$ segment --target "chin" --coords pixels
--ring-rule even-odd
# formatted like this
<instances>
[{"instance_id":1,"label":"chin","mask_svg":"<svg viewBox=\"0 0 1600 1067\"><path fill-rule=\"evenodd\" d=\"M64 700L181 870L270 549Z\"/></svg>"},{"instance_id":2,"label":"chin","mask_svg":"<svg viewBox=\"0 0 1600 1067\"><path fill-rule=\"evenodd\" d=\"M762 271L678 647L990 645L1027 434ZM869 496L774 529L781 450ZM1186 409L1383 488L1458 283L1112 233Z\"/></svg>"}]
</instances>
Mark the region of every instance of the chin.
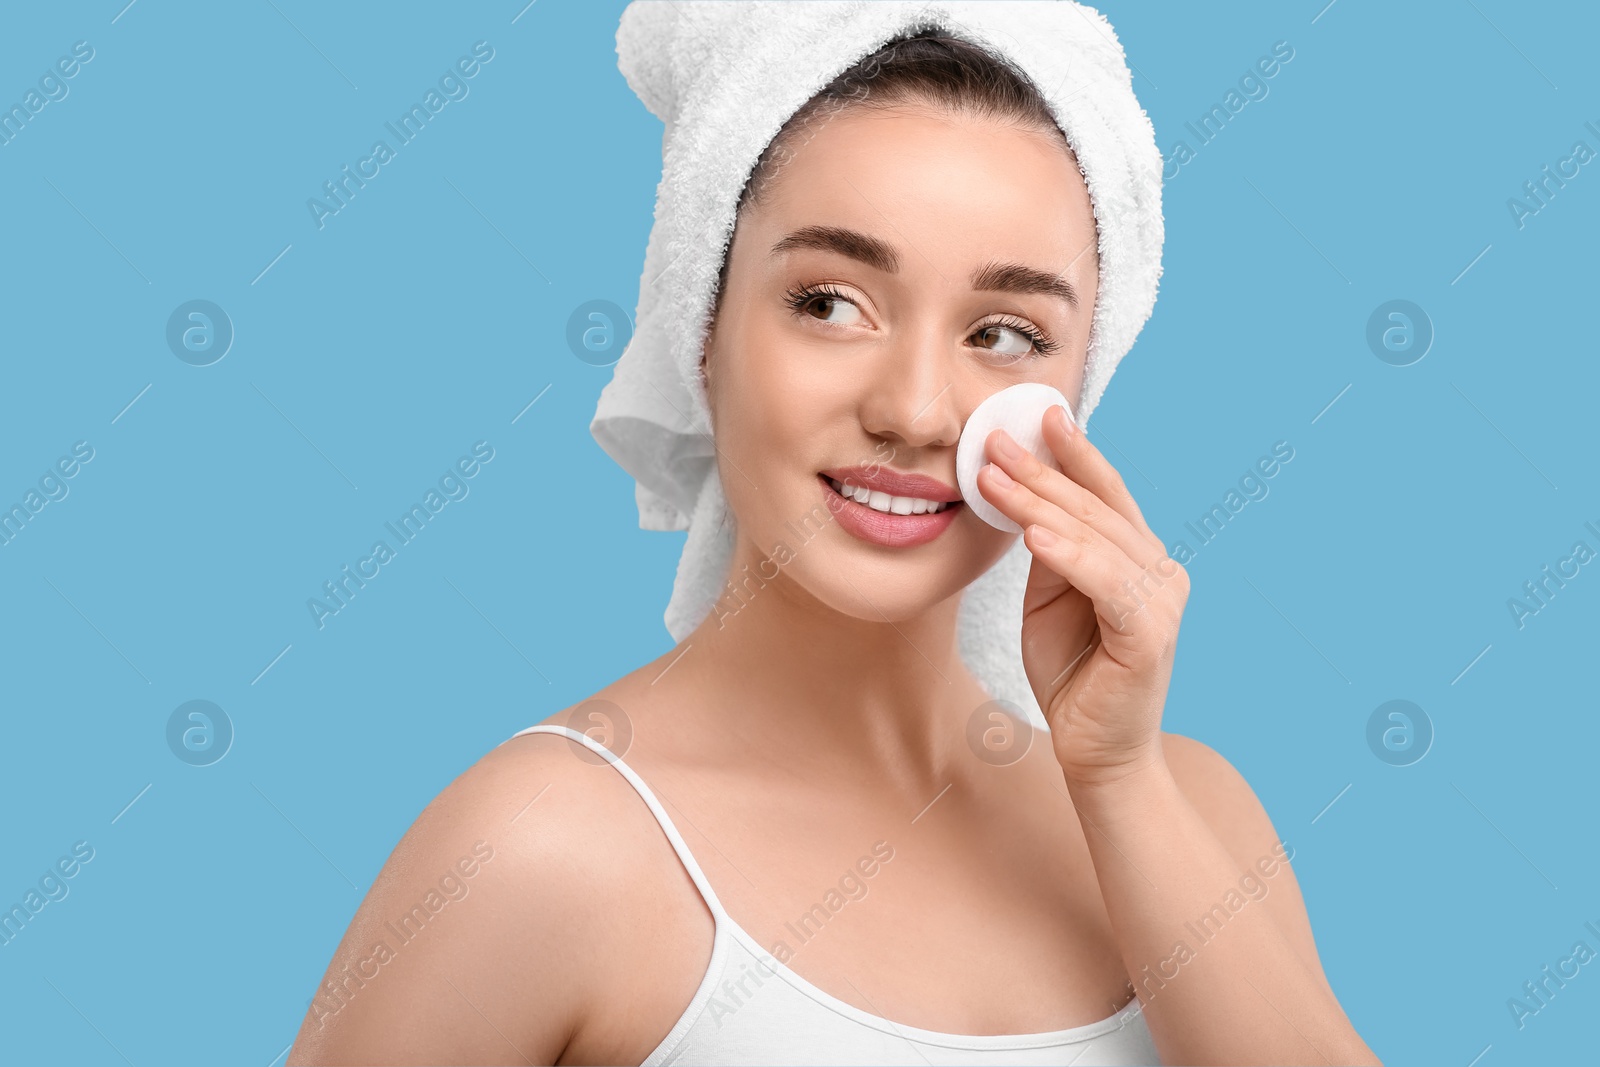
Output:
<instances>
[{"instance_id":1,"label":"chin","mask_svg":"<svg viewBox=\"0 0 1600 1067\"><path fill-rule=\"evenodd\" d=\"M802 550L783 571L811 597L843 615L869 622L896 622L918 618L964 590L1003 555L1005 545L975 558L969 540L955 537L912 551L888 549L858 541L843 530L833 529L818 537L807 550Z\"/></svg>"}]
</instances>

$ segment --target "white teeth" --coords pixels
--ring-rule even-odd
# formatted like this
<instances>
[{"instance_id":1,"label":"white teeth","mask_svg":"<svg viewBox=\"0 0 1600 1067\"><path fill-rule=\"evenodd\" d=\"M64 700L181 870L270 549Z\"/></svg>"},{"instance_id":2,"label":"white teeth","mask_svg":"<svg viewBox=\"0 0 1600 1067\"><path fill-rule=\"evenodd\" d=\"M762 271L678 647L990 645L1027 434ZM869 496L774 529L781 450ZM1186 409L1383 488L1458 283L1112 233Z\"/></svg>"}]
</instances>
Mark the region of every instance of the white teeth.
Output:
<instances>
[{"instance_id":1,"label":"white teeth","mask_svg":"<svg viewBox=\"0 0 1600 1067\"><path fill-rule=\"evenodd\" d=\"M830 478L830 485L840 494L881 512L901 515L935 513L950 507L948 502L936 502L921 498L897 496L843 483Z\"/></svg>"}]
</instances>

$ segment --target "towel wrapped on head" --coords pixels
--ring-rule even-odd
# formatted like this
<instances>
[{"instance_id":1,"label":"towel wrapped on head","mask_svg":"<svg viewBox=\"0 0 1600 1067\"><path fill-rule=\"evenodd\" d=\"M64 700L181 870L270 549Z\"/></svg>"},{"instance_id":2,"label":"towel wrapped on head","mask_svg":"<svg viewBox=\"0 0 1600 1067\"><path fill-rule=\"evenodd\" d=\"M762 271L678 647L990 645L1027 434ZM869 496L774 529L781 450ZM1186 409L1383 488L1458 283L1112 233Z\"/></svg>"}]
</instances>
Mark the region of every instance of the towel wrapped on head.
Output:
<instances>
[{"instance_id":1,"label":"towel wrapped on head","mask_svg":"<svg viewBox=\"0 0 1600 1067\"><path fill-rule=\"evenodd\" d=\"M1152 312L1162 265L1161 160L1152 125L1133 93L1131 74L1113 29L1099 11L1068 0L980 0L914 3L882 0L634 0L623 12L616 38L620 70L641 101L664 123L662 176L641 279L635 331L600 397L590 429L597 442L635 478L640 527L688 532L664 621L678 642L705 619L724 590L734 542L734 522L723 496L700 362L742 191L762 153L796 111L843 72L890 41L925 28L962 38L1007 60L1037 86L1076 157L1094 207L1100 275L1082 387L1073 409L1085 427L1115 368ZM1020 642L1023 598L1031 557L1021 539L963 592L958 625L961 657L992 697L1015 704L1037 728L1046 726L1023 669Z\"/></svg>"}]
</instances>

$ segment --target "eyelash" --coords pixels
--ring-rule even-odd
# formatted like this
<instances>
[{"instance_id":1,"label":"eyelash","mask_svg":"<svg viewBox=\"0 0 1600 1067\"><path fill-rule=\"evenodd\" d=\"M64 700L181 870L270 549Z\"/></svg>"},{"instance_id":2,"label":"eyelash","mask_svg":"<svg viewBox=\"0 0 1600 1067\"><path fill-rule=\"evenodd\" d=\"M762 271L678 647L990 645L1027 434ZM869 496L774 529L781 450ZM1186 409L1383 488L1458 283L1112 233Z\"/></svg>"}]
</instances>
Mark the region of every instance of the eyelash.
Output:
<instances>
[{"instance_id":1,"label":"eyelash","mask_svg":"<svg viewBox=\"0 0 1600 1067\"><path fill-rule=\"evenodd\" d=\"M1034 350L1031 354L1015 358L1012 363L1047 357L1057 351L1060 345L1042 331L1023 320L1007 314L1001 314L996 319L979 325L978 330L996 326L1007 328L1028 338ZM811 301L819 297L826 297L855 304L856 302L832 286L825 283L813 286L788 289L785 294L785 302L796 315L800 314Z\"/></svg>"}]
</instances>

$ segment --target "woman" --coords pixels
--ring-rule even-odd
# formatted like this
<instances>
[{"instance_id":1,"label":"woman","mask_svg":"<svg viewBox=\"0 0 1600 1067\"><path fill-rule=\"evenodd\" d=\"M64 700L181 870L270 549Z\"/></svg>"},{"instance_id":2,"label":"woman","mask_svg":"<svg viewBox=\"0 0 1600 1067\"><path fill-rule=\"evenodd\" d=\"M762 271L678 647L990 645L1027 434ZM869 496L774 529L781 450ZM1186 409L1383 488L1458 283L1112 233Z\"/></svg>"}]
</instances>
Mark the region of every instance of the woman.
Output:
<instances>
[{"instance_id":1,"label":"woman","mask_svg":"<svg viewBox=\"0 0 1600 1067\"><path fill-rule=\"evenodd\" d=\"M789 118L743 185L698 358L716 458L705 492L726 500L727 586L671 651L492 751L436 798L393 852L341 943L288 1062L657 1063L1376 1063L1328 988L1286 849L1247 783L1211 748L1159 729L1189 579L1148 526L1115 470L1057 408L1041 425L1059 469L1008 451L1004 429L989 435L979 491L1019 526L1030 561L1020 611L1020 661L1048 734L1006 715L959 646L962 596L1016 549L1016 538L979 520L956 490L955 449L967 417L986 396L1023 381L1054 385L1085 419L1109 370L1094 360L1106 238L1080 162L1038 85L996 52L939 29L912 29L851 65ZM604 714L605 743L560 724ZM735 79L701 52L700 77ZM698 503L689 548L708 536Z\"/></svg>"}]
</instances>

